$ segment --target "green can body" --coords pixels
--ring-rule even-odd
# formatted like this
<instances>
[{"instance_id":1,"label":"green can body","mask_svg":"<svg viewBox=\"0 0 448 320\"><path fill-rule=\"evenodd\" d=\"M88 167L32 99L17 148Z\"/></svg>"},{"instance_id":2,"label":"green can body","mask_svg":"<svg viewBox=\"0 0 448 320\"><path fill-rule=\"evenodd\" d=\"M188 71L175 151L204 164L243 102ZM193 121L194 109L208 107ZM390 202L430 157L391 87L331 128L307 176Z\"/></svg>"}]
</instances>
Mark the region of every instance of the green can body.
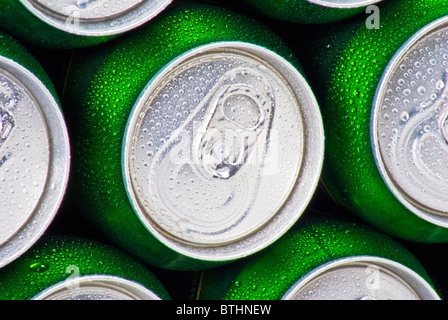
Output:
<instances>
[{"instance_id":1,"label":"green can body","mask_svg":"<svg viewBox=\"0 0 448 320\"><path fill-rule=\"evenodd\" d=\"M12 36L6 33L2 32L0 34L0 55L4 57L12 60L21 65L27 69L34 74L35 74L38 79L41 80L48 89L53 95L56 100L59 101L59 97L49 76L36 57Z\"/></svg>"},{"instance_id":2,"label":"green can body","mask_svg":"<svg viewBox=\"0 0 448 320\"><path fill-rule=\"evenodd\" d=\"M194 270L215 266L223 263L223 261L207 261L187 257L171 249L154 237L143 225L135 213L128 196L123 179L122 164L122 145L127 123L132 107L147 84L159 71L180 55L199 46L221 41L235 41L246 42L264 46L276 52L298 66L293 54L274 34L262 25L248 18L218 7L187 2L172 7L141 28L121 39L107 43L106 45L80 52L73 60L64 101L67 108L77 109L75 119L71 125L75 143L73 178L76 191L83 199L82 204L89 220L111 239L130 252L140 257L150 264L169 269Z\"/></svg>"},{"instance_id":3,"label":"green can body","mask_svg":"<svg viewBox=\"0 0 448 320\"><path fill-rule=\"evenodd\" d=\"M364 17L333 26L330 30L326 29L314 40L313 61L308 71L315 76L312 81L319 96L326 134L326 154L322 180L329 193L336 202L366 221L388 233L411 241L432 242L446 242L448 238L448 229L421 218L408 210L393 194L387 186L377 166L372 145L372 105L378 88L383 85L380 81L389 63L396 53L411 37L428 24L448 14L448 5L443 1L389 1L379 6L380 28L367 29Z\"/></svg>"},{"instance_id":4,"label":"green can body","mask_svg":"<svg viewBox=\"0 0 448 320\"><path fill-rule=\"evenodd\" d=\"M91 276L95 275L119 277L139 284L151 291L161 299L171 299L162 283L145 265L115 248L96 241L64 235L46 235L22 257L0 271L0 300L30 300L35 298L43 292L51 287L72 279L80 279L85 276Z\"/></svg>"},{"instance_id":5,"label":"green can body","mask_svg":"<svg viewBox=\"0 0 448 320\"><path fill-rule=\"evenodd\" d=\"M321 267L336 260L359 256L368 256L384 258L401 264L417 273L432 286L432 280L424 268L414 255L399 243L386 235L358 221L341 219L332 214L327 214L310 211L305 218L301 221L283 237L272 246L259 254L244 261L215 269L203 271L198 286L196 299L203 300L280 300L284 298L295 284L309 274ZM344 291L356 291L362 283L352 287L345 286L342 281L340 285ZM336 295L325 299L334 300L342 299ZM345 274L346 281L350 279L350 273ZM320 286L325 287L322 282Z\"/></svg>"},{"instance_id":6,"label":"green can body","mask_svg":"<svg viewBox=\"0 0 448 320\"><path fill-rule=\"evenodd\" d=\"M350 6L338 4L331 5L327 4L319 4L312 1L304 0L295 0L291 1L281 0L244 0L238 5L242 8L273 19L286 22L302 24L319 24L330 23L347 19L354 16L365 12L368 5L356 5ZM224 0L219 0L218 2L225 4L230 1ZM372 1L369 4L377 3Z\"/></svg>"}]
</instances>

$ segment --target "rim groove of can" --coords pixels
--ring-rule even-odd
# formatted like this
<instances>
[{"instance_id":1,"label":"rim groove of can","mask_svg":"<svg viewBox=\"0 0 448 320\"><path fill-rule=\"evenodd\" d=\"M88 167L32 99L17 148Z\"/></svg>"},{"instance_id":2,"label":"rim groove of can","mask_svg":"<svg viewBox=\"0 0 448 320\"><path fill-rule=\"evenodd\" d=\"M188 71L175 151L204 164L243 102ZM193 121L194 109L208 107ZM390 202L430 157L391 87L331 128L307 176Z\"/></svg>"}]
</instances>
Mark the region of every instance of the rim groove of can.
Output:
<instances>
[{"instance_id":1,"label":"rim groove of can","mask_svg":"<svg viewBox=\"0 0 448 320\"><path fill-rule=\"evenodd\" d=\"M363 7L379 3L384 0L308 0L308 2L318 5L324 6L325 7L346 9L357 8Z\"/></svg>"},{"instance_id":2,"label":"rim groove of can","mask_svg":"<svg viewBox=\"0 0 448 320\"><path fill-rule=\"evenodd\" d=\"M220 42L202 46L185 53L159 72L148 85L136 103L131 113L126 130L123 146L123 170L125 183L129 198L137 214L144 225L157 237L169 247L186 255L201 259L218 261L239 258L258 251L272 242L287 230L299 217L307 205L313 194L318 182L323 160L323 127L317 103L308 85L298 71L283 59L267 49L254 45L237 42ZM133 181L135 176L141 176L132 172L131 167L134 162L131 157L136 139L140 134L134 130L140 130L137 125L146 114L142 111L148 99L152 97L160 84L167 84L166 77L180 65L198 57L203 57L215 52L237 53L243 56L250 56L257 57L259 62L266 70L272 67L285 83L283 83L294 97L301 118L303 129L302 155L301 166L297 174L298 178L297 182L284 198L275 216L270 216L265 220L263 225L237 237L232 238L228 241L221 240L215 243L206 242L202 243L174 237L172 233L156 224L148 218L148 211L142 207L142 203L151 201L141 199L137 192Z\"/></svg>"},{"instance_id":3,"label":"rim groove of can","mask_svg":"<svg viewBox=\"0 0 448 320\"><path fill-rule=\"evenodd\" d=\"M56 28L69 33L77 35L94 37L118 35L136 28L150 20L164 10L173 0L137 0L133 7L121 9L116 12L112 12L97 19L94 18L95 14L82 13L87 9L83 6L88 6L90 1L87 0L74 2L65 6L58 4L57 8L48 8L46 3L40 0L20 0L25 7L39 19ZM105 0L101 0L104 6ZM95 10L99 4L95 4ZM82 2L82 4L76 4Z\"/></svg>"},{"instance_id":4,"label":"rim groove of can","mask_svg":"<svg viewBox=\"0 0 448 320\"><path fill-rule=\"evenodd\" d=\"M70 161L70 148L68 134L62 113L55 99L41 81L35 77L32 73L12 60L0 56L0 76L4 79L0 93L0 98L9 97L11 101L8 108L2 99L0 106L3 113L7 112L15 122L15 127L0 145L0 152L9 154L8 159L1 164L3 178L0 183L0 187L6 195L3 199L2 226L11 230L2 229L2 236L7 238L2 239L0 246L0 268L14 260L34 244L40 237L52 221L62 201L68 180ZM21 164L34 167L32 172L27 172ZM17 143L25 139L29 142ZM9 203L6 191L9 191ZM21 103L22 98L27 100Z\"/></svg>"},{"instance_id":5,"label":"rim groove of can","mask_svg":"<svg viewBox=\"0 0 448 320\"><path fill-rule=\"evenodd\" d=\"M161 300L158 296L148 289L137 283L120 277L104 275L89 275L69 279L54 285L46 289L31 300Z\"/></svg>"}]
</instances>

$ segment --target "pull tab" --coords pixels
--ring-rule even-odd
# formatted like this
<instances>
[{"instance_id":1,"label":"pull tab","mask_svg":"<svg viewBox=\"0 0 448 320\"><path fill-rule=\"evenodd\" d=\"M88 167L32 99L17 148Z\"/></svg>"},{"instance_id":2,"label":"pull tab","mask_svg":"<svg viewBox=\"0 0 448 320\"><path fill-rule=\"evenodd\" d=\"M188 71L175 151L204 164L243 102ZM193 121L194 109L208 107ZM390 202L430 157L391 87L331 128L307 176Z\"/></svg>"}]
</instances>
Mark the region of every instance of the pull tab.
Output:
<instances>
[{"instance_id":1,"label":"pull tab","mask_svg":"<svg viewBox=\"0 0 448 320\"><path fill-rule=\"evenodd\" d=\"M448 92L448 73L444 73L441 80L438 83L436 90L429 101L420 104L420 110L413 113L405 121L402 119L404 125L400 135L395 136L396 145L394 154L400 169L406 172L406 176L403 175L399 177L403 182L406 192L411 198L416 199L427 210L437 210L442 214L446 214L446 188L448 180L448 172L446 164L446 157L448 154L448 108L447 104Z\"/></svg>"},{"instance_id":2,"label":"pull tab","mask_svg":"<svg viewBox=\"0 0 448 320\"><path fill-rule=\"evenodd\" d=\"M251 161L252 157L257 155L258 147L264 145L269 131L269 119L272 115L273 102L269 97L270 87L263 77L252 70L241 68L228 73L222 78L223 85L217 86L218 88L225 87L220 91L215 93L209 101L209 110L201 127L197 133L194 144L193 154L197 169L205 178L224 179L230 179L236 175ZM230 78L233 84L226 83ZM260 144L260 139L265 141Z\"/></svg>"},{"instance_id":3,"label":"pull tab","mask_svg":"<svg viewBox=\"0 0 448 320\"><path fill-rule=\"evenodd\" d=\"M6 141L15 125L15 122L12 113L0 106L0 149Z\"/></svg>"},{"instance_id":4,"label":"pull tab","mask_svg":"<svg viewBox=\"0 0 448 320\"><path fill-rule=\"evenodd\" d=\"M239 237L239 226L245 218L256 200L257 194L268 149L275 104L274 91L267 78L259 72L245 67L235 67L223 74L210 89L208 93L196 107L189 119L170 137L172 142L166 143L160 147L154 157L159 160L152 163L149 169L151 173L148 192L151 205L173 221L168 230L181 238L198 243L213 243L217 241L229 241L235 237Z\"/></svg>"},{"instance_id":5,"label":"pull tab","mask_svg":"<svg viewBox=\"0 0 448 320\"><path fill-rule=\"evenodd\" d=\"M439 122L439 127L442 135L445 140L445 144L446 142L448 145L448 105L445 105L444 108L443 112L441 114Z\"/></svg>"},{"instance_id":6,"label":"pull tab","mask_svg":"<svg viewBox=\"0 0 448 320\"><path fill-rule=\"evenodd\" d=\"M444 139L447 144L448 142L448 106L445 102L447 101L448 97L448 72L443 72L442 79L440 87L433 109L437 108L436 107L441 109L443 107L443 111L440 111L440 115L438 124L440 131L441 135Z\"/></svg>"},{"instance_id":7,"label":"pull tab","mask_svg":"<svg viewBox=\"0 0 448 320\"><path fill-rule=\"evenodd\" d=\"M421 170L426 171L427 164L423 163L421 155L418 146L423 146L428 141L441 140L448 144L448 106L446 103L448 96L448 73L444 72L437 91L433 96L434 98L427 102L420 104L423 111L419 113L417 113L406 122L406 127L410 129L403 131L406 133L400 141L397 150L414 150L412 146L417 146L416 151L412 153L413 157L413 163L421 166ZM438 123L438 131L430 126L431 123ZM439 179L442 175L438 175Z\"/></svg>"},{"instance_id":8,"label":"pull tab","mask_svg":"<svg viewBox=\"0 0 448 320\"><path fill-rule=\"evenodd\" d=\"M16 99L11 93L11 89L5 82L0 88L0 141L0 150L6 142L12 131L15 126L15 120L13 115L11 111L7 110L6 105L11 109L15 107ZM7 155L0 155L0 167L10 158L11 154L8 153Z\"/></svg>"}]
</instances>

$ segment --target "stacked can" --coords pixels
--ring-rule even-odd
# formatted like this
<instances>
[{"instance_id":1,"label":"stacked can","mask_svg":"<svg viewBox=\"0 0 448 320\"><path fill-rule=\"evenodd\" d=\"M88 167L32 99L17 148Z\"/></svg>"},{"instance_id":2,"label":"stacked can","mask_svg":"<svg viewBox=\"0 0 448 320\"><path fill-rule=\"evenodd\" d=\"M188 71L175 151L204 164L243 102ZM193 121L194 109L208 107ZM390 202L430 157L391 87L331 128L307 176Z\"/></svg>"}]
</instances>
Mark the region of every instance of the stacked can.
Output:
<instances>
[{"instance_id":1,"label":"stacked can","mask_svg":"<svg viewBox=\"0 0 448 320\"><path fill-rule=\"evenodd\" d=\"M6 267L0 270L0 300L151 300L170 299L168 292L156 276L138 261L114 248L101 243L77 237L55 235L42 237L36 245L15 261Z\"/></svg>"},{"instance_id":2,"label":"stacked can","mask_svg":"<svg viewBox=\"0 0 448 320\"><path fill-rule=\"evenodd\" d=\"M120 246L152 264L164 268L188 270L206 268L244 257L260 250L272 243L292 226L307 206L318 184L323 158L323 136L321 116L313 93L299 71L300 67L289 49L275 34L254 20L219 7L189 2L182 2L166 11L135 32L74 57L64 102L68 110L78 110L73 133L75 144L74 178L86 206L80 212L88 212L88 218Z\"/></svg>"},{"instance_id":3,"label":"stacked can","mask_svg":"<svg viewBox=\"0 0 448 320\"><path fill-rule=\"evenodd\" d=\"M68 179L70 163L70 148L66 126L53 85L44 70L34 57L20 44L5 34L0 33L0 193L1 197L0 222L0 268L16 259L33 245L41 236L51 223L62 202Z\"/></svg>"},{"instance_id":4,"label":"stacked can","mask_svg":"<svg viewBox=\"0 0 448 320\"><path fill-rule=\"evenodd\" d=\"M311 214L303 219L283 237L266 250L242 262L203 272L197 288L196 299L257 300L427 300L440 300L431 280L424 268L412 253L390 237L358 222L336 218L332 215L310 212Z\"/></svg>"},{"instance_id":5,"label":"stacked can","mask_svg":"<svg viewBox=\"0 0 448 320\"><path fill-rule=\"evenodd\" d=\"M387 1L378 6L380 14L379 28L367 28L364 17L332 26L331 32L325 31L316 38L314 43L312 72L319 96L326 134L326 161L322 179L328 191L338 203L384 231L407 240L427 242L448 242L448 186L447 137L448 109L446 103L448 51L447 47L448 5L445 1L404 1Z\"/></svg>"},{"instance_id":6,"label":"stacked can","mask_svg":"<svg viewBox=\"0 0 448 320\"><path fill-rule=\"evenodd\" d=\"M170 4L172 0L130 0L126 1L114 0L63 0L52 1L42 0L3 0L0 15L0 22L2 29L22 40L36 45L54 48L75 48L96 45L114 38L139 26L150 20Z\"/></svg>"}]
</instances>

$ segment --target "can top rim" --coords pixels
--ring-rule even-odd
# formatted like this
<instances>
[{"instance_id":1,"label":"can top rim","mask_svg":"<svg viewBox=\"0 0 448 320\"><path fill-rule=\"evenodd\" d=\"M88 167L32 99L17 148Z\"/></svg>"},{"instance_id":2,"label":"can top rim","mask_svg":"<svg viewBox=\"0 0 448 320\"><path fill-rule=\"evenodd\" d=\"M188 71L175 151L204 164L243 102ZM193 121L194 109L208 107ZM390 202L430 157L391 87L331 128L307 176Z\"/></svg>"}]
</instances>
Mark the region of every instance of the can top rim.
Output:
<instances>
[{"instance_id":1,"label":"can top rim","mask_svg":"<svg viewBox=\"0 0 448 320\"><path fill-rule=\"evenodd\" d=\"M321 266L311 271L290 288L286 294L281 298L284 300L292 300L299 296L303 296L316 288L310 285L315 281L335 271L339 271L340 275L344 273L344 281L348 280L350 273L357 268L362 268L363 272L356 274L366 283L355 288L359 291L357 294L357 299L377 299L382 297L375 296L375 291L385 289L386 293L393 292L398 295L390 298L394 300L407 299L408 294L414 296L418 299L427 300L440 300L440 297L431 285L417 273L406 266L394 261L380 257L372 256L353 256L335 260ZM385 281L380 282L380 274L386 274L389 278L389 282ZM344 289L343 284L339 283L338 292L341 293ZM370 288L367 286L368 282L376 288ZM405 291L406 296L400 296L403 291ZM400 286L402 291L394 290ZM353 297L349 298L342 297L342 299L353 299ZM346 290L352 293L355 290ZM372 284L371 280L377 282ZM332 279L335 279L334 274ZM349 281L343 283L349 283ZM372 273L377 272L377 274Z\"/></svg>"},{"instance_id":2,"label":"can top rim","mask_svg":"<svg viewBox=\"0 0 448 320\"><path fill-rule=\"evenodd\" d=\"M173 250L197 259L213 261L225 261L243 257L260 250L287 231L303 212L312 196L317 185L323 161L323 126L316 99L306 81L295 68L283 58L268 49L252 44L240 42L217 42L204 45L188 51L175 59L164 68L152 79L135 104L128 121L123 146L123 169L125 185L128 195L137 215L141 221L156 237ZM275 68L287 80L291 90L300 102L298 108L306 108L306 113L301 109L305 130L312 128L313 133L305 136L302 166L299 179L289 197L278 212L260 228L252 233L232 242L209 245L201 245L185 242L173 237L162 231L149 220L141 206L138 195L133 191L130 169L130 160L131 148L134 135L133 129L141 116L141 110L157 85L164 82L164 77L178 65L192 58L212 52L230 52L235 51L244 54L249 54L263 59L271 68Z\"/></svg>"},{"instance_id":3,"label":"can top rim","mask_svg":"<svg viewBox=\"0 0 448 320\"><path fill-rule=\"evenodd\" d=\"M351 9L364 7L378 3L384 0L308 0L309 2L326 7L334 8Z\"/></svg>"},{"instance_id":4,"label":"can top rim","mask_svg":"<svg viewBox=\"0 0 448 320\"><path fill-rule=\"evenodd\" d=\"M96 19L88 18L83 18L83 8L73 5L69 5L62 7L57 10L52 10L38 0L19 0L31 13L44 22L53 27L62 31L76 35L93 37L110 36L118 35L136 28L149 21L165 9L173 0L138 0L134 7Z\"/></svg>"},{"instance_id":5,"label":"can top rim","mask_svg":"<svg viewBox=\"0 0 448 320\"><path fill-rule=\"evenodd\" d=\"M407 124L416 122L420 117L418 127L424 126L427 121L420 116L430 111L437 106L438 97L432 105L418 108L418 103L415 110L411 109L414 103L408 103L409 108L405 109L403 103L396 107L397 111L390 110L396 114L394 119L385 108L391 109L392 104L385 102L391 91L392 85L397 86L398 81L402 81L403 85L400 92L406 93L405 85L410 81L397 80L396 77L402 77L406 70L404 61L411 59L416 60L415 65L419 63L412 54L418 57L417 52L425 52L417 49L420 44L429 39L441 30L448 28L448 17L443 17L431 23L424 27L407 40L395 54L386 68L378 85L372 105L371 124L371 135L372 147L376 163L382 177L389 189L394 195L406 208L419 217L433 224L448 228L448 212L445 204L439 204L444 196L438 196L434 192L431 196L429 193L442 184L441 188L436 192L442 192L446 185L436 179L426 180L421 183L422 187L415 185L415 180L411 183L403 178L405 174L417 175L417 169L419 175L423 173L415 164L420 162L412 158L412 155L422 155L419 145L423 143L424 132L419 133L419 138L413 139L409 138L417 129L417 125L407 130L404 124L402 127L397 126L398 133L394 141L397 152L402 149L406 152L405 161L401 165L400 170L392 166L385 148L380 136L383 132L380 127L386 116L390 116L389 122L384 122L383 127L401 114L406 113L406 120L401 120L397 117L399 123L407 122ZM403 100L403 94L397 93L398 87L391 97ZM447 167L438 172L445 180L448 173ZM414 193L428 189L427 195ZM439 144L439 151L443 150L443 146L448 140ZM436 173L430 171L424 177L430 177ZM438 96L444 92L440 90L433 95ZM430 84L429 79L422 84L425 86ZM434 129L430 129L429 134L433 135ZM410 70L417 76L417 70ZM411 172L411 159L414 167ZM401 113L400 108L407 112ZM424 98L418 98L421 103ZM429 163L423 164L429 168ZM428 94L434 91L427 90ZM438 65L433 71L437 71ZM423 58L427 59L423 54Z\"/></svg>"},{"instance_id":6,"label":"can top rim","mask_svg":"<svg viewBox=\"0 0 448 320\"><path fill-rule=\"evenodd\" d=\"M36 136L36 132L27 132L34 130L41 130L48 141L44 151L48 160L48 168L43 167L44 180L39 186L40 190L38 196L34 198L31 212L25 204L21 210L25 216L20 216L20 224L14 227L14 231L0 246L0 267L4 266L17 258L32 246L41 236L53 219L62 201L68 180L70 161L70 148L68 134L60 107L53 96L41 81L31 72L11 59L0 56L0 74L6 74L24 90L26 96L35 103L26 105L35 105L42 118L42 122L36 125L29 122L26 128L27 113L18 109L14 111L16 126L22 126L16 133L20 131ZM7 143L14 140L6 140L2 153L9 149L11 154L10 159L5 161L2 165L2 170L6 170L18 160L13 161L15 156L27 158L30 150L18 149ZM7 218L17 221L20 213L16 210L12 218L4 211L3 224ZM15 140L20 139L20 134L11 133L8 137ZM4 186L6 187L9 182L8 177L12 174L7 174ZM30 181L21 180L26 186ZM33 160L28 160L30 166ZM24 109L18 104L18 108ZM26 194L23 199L27 198Z\"/></svg>"},{"instance_id":7,"label":"can top rim","mask_svg":"<svg viewBox=\"0 0 448 320\"><path fill-rule=\"evenodd\" d=\"M33 300L106 300L162 300L155 293L137 282L115 276L105 275L86 275L81 277L70 278L64 281L58 283L46 289L31 299Z\"/></svg>"}]
</instances>

